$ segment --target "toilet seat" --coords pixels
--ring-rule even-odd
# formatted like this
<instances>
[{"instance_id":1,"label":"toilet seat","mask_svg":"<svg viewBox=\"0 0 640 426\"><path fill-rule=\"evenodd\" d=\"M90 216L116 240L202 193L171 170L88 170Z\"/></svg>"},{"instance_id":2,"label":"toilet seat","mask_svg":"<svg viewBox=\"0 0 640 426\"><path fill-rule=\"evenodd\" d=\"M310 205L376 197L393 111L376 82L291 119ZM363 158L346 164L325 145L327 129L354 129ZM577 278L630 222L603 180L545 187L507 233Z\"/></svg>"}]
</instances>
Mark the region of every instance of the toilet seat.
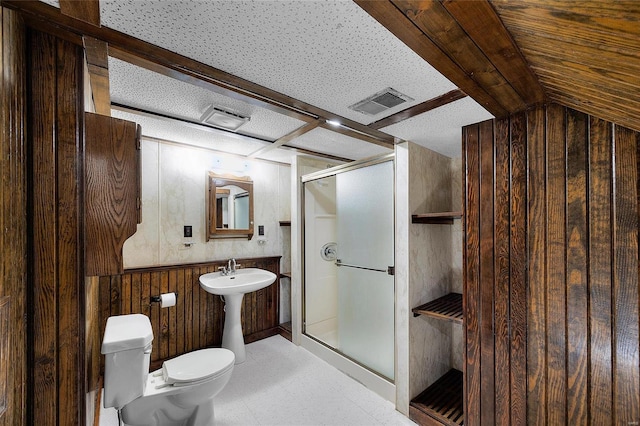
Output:
<instances>
[{"instance_id":1,"label":"toilet seat","mask_svg":"<svg viewBox=\"0 0 640 426\"><path fill-rule=\"evenodd\" d=\"M212 348L210 349L202 349L182 355L170 360L165 361L162 366L162 375L165 386L187 386L213 379L224 374L234 367L235 356L232 351L220 348Z\"/></svg>"}]
</instances>

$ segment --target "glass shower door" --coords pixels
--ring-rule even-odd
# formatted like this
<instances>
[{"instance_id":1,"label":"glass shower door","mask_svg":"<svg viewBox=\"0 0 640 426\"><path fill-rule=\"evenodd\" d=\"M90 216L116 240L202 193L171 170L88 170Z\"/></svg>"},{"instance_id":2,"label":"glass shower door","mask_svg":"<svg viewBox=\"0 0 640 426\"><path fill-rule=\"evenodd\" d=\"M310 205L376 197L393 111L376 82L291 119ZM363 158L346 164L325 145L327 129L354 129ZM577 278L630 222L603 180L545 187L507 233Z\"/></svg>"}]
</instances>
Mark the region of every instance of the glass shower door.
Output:
<instances>
[{"instance_id":1,"label":"glass shower door","mask_svg":"<svg viewBox=\"0 0 640 426\"><path fill-rule=\"evenodd\" d=\"M312 337L389 380L394 380L395 335L394 330L395 289L394 277L388 273L394 264L394 182L393 161L385 161L376 164L340 171L334 175L304 182L305 277L304 292L305 305L304 310L305 334Z\"/></svg>"},{"instance_id":2,"label":"glass shower door","mask_svg":"<svg viewBox=\"0 0 640 426\"><path fill-rule=\"evenodd\" d=\"M394 264L394 183L393 162L387 162L365 167L337 175L336 194L337 214L338 298L339 348L344 354L390 379L394 379L394 317L395 295L394 277L388 273Z\"/></svg>"}]
</instances>

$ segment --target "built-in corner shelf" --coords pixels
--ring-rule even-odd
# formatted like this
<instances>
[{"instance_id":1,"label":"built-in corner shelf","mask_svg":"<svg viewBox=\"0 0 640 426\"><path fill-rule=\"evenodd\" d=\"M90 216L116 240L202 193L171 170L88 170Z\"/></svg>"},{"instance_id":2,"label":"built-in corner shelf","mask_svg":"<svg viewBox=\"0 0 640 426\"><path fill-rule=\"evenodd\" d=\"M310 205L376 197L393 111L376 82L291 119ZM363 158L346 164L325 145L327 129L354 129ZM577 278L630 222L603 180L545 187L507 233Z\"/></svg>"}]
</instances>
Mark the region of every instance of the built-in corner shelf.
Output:
<instances>
[{"instance_id":1,"label":"built-in corner shelf","mask_svg":"<svg viewBox=\"0 0 640 426\"><path fill-rule=\"evenodd\" d=\"M462 294L458 293L449 293L449 294L417 307L412 310L414 317L424 315L440 319L463 323L462 300Z\"/></svg>"},{"instance_id":2,"label":"built-in corner shelf","mask_svg":"<svg viewBox=\"0 0 640 426\"><path fill-rule=\"evenodd\" d=\"M410 402L410 418L418 424L433 424L432 418L442 424L452 426L458 426L463 425L464 420L463 401L463 373L457 369L452 369L425 390Z\"/></svg>"},{"instance_id":3,"label":"built-in corner shelf","mask_svg":"<svg viewBox=\"0 0 640 426\"><path fill-rule=\"evenodd\" d=\"M420 214L416 214L412 215L412 223L421 224L453 224L454 219L460 219L463 215L461 211L451 211L447 212L428 213Z\"/></svg>"},{"instance_id":4,"label":"built-in corner shelf","mask_svg":"<svg viewBox=\"0 0 640 426\"><path fill-rule=\"evenodd\" d=\"M281 278L287 278L291 279L291 272L281 272L280 275Z\"/></svg>"},{"instance_id":5,"label":"built-in corner shelf","mask_svg":"<svg viewBox=\"0 0 640 426\"><path fill-rule=\"evenodd\" d=\"M279 221L279 225L282 226L291 226L291 221Z\"/></svg>"}]
</instances>

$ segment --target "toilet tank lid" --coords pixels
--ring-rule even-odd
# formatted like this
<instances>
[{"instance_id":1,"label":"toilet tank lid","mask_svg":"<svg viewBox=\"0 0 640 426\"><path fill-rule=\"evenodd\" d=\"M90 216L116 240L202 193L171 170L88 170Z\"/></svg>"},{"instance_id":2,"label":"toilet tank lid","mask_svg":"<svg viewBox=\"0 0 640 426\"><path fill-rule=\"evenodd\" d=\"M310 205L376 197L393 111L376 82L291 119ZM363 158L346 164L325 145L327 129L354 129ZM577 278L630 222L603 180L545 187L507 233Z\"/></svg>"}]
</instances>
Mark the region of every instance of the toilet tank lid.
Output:
<instances>
[{"instance_id":1,"label":"toilet tank lid","mask_svg":"<svg viewBox=\"0 0 640 426\"><path fill-rule=\"evenodd\" d=\"M147 316L140 314L130 314L128 315L112 316L107 319L102 345L101 353L105 354L127 350L147 347L153 341L153 333L150 321Z\"/></svg>"}]
</instances>

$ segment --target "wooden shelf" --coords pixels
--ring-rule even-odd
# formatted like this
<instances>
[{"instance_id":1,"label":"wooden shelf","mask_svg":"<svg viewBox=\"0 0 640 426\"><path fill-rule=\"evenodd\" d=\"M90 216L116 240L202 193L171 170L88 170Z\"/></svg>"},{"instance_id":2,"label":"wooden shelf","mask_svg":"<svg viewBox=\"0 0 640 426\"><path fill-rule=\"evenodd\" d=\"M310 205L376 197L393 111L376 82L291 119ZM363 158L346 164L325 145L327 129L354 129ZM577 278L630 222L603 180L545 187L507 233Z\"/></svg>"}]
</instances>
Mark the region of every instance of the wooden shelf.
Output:
<instances>
[{"instance_id":1,"label":"wooden shelf","mask_svg":"<svg viewBox=\"0 0 640 426\"><path fill-rule=\"evenodd\" d=\"M462 302L462 294L456 293L449 293L449 294L417 307L412 310L414 317L421 315L429 316L441 319L453 321L461 323L463 322Z\"/></svg>"},{"instance_id":2,"label":"wooden shelf","mask_svg":"<svg viewBox=\"0 0 640 426\"><path fill-rule=\"evenodd\" d=\"M452 369L425 390L410 402L410 418L415 422L422 425L434 424L433 418L442 424L452 426L458 426L463 425L464 421L463 400L463 373L456 369Z\"/></svg>"},{"instance_id":3,"label":"wooden shelf","mask_svg":"<svg viewBox=\"0 0 640 426\"><path fill-rule=\"evenodd\" d=\"M412 223L423 224L453 224L454 219L459 219L463 216L461 211L450 211L448 212L427 213L421 214L416 214L412 215Z\"/></svg>"},{"instance_id":4,"label":"wooden shelf","mask_svg":"<svg viewBox=\"0 0 640 426\"><path fill-rule=\"evenodd\" d=\"M291 226L291 221L279 221L279 225L282 226Z\"/></svg>"}]
</instances>

